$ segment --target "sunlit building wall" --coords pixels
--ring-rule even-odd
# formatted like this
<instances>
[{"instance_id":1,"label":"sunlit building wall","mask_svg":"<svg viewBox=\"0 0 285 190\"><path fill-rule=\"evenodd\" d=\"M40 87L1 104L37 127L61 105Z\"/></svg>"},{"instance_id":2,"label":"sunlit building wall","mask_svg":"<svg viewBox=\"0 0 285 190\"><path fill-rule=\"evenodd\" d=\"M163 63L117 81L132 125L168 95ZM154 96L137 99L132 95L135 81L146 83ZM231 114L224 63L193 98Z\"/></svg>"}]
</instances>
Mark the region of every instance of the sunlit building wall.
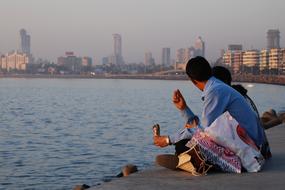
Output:
<instances>
[{"instance_id":1,"label":"sunlit building wall","mask_svg":"<svg viewBox=\"0 0 285 190\"><path fill-rule=\"evenodd\" d=\"M181 48L176 51L176 52L175 69L178 70L185 70L186 65L188 61L192 58L195 50L193 47L189 47L191 48Z\"/></svg>"},{"instance_id":2,"label":"sunlit building wall","mask_svg":"<svg viewBox=\"0 0 285 190\"><path fill-rule=\"evenodd\" d=\"M176 58L175 62L179 64L182 63L184 63L184 59L185 49L183 48L179 48L181 49L177 49L176 52Z\"/></svg>"},{"instance_id":3,"label":"sunlit building wall","mask_svg":"<svg viewBox=\"0 0 285 190\"><path fill-rule=\"evenodd\" d=\"M181 64L185 64L194 56L195 48L191 47L189 48L181 48L177 50L176 51L176 58L175 62Z\"/></svg>"},{"instance_id":4,"label":"sunlit building wall","mask_svg":"<svg viewBox=\"0 0 285 190\"><path fill-rule=\"evenodd\" d=\"M0 55L0 69L6 69L6 64L4 64L4 63L6 63L6 58L5 55ZM3 64L2 64L3 63Z\"/></svg>"},{"instance_id":5,"label":"sunlit building wall","mask_svg":"<svg viewBox=\"0 0 285 190\"><path fill-rule=\"evenodd\" d=\"M223 64L229 67L232 65L233 59L232 61L233 57L232 52L230 51L226 51L223 56Z\"/></svg>"},{"instance_id":6,"label":"sunlit building wall","mask_svg":"<svg viewBox=\"0 0 285 190\"><path fill-rule=\"evenodd\" d=\"M265 49L264 49L260 51L260 66L259 68L261 73L265 73L268 72L269 68L269 50Z\"/></svg>"},{"instance_id":7,"label":"sunlit building wall","mask_svg":"<svg viewBox=\"0 0 285 190\"><path fill-rule=\"evenodd\" d=\"M175 66L175 70L181 70L185 71L186 67L186 64L184 63L176 63Z\"/></svg>"},{"instance_id":8,"label":"sunlit building wall","mask_svg":"<svg viewBox=\"0 0 285 190\"><path fill-rule=\"evenodd\" d=\"M281 65L282 56L281 55L281 49L277 49L278 48L274 49L270 49L269 54L269 70L278 70Z\"/></svg>"},{"instance_id":9,"label":"sunlit building wall","mask_svg":"<svg viewBox=\"0 0 285 190\"><path fill-rule=\"evenodd\" d=\"M183 60L184 58L184 63L187 63L193 56L194 58L195 48L191 47L189 48L185 48L184 52L184 56Z\"/></svg>"},{"instance_id":10,"label":"sunlit building wall","mask_svg":"<svg viewBox=\"0 0 285 190\"><path fill-rule=\"evenodd\" d=\"M222 58L223 58L223 63L226 67L230 68L232 72L236 74L241 72L241 68L243 63L243 52L241 51L229 51L229 50L225 52Z\"/></svg>"},{"instance_id":11,"label":"sunlit building wall","mask_svg":"<svg viewBox=\"0 0 285 190\"><path fill-rule=\"evenodd\" d=\"M23 53L15 51L13 52L5 54L7 55L2 55L1 58L1 63L0 65L2 70L6 70L8 72L15 70L18 71L25 71L27 67L28 62L29 64L29 59L27 55Z\"/></svg>"},{"instance_id":12,"label":"sunlit building wall","mask_svg":"<svg viewBox=\"0 0 285 190\"><path fill-rule=\"evenodd\" d=\"M259 65L259 51L257 50L247 50L249 51L245 51L243 54L243 66L250 67L254 67Z\"/></svg>"},{"instance_id":13,"label":"sunlit building wall","mask_svg":"<svg viewBox=\"0 0 285 190\"><path fill-rule=\"evenodd\" d=\"M282 59L281 64L281 73L284 74L285 74L285 49L284 48L282 49L281 50Z\"/></svg>"},{"instance_id":14,"label":"sunlit building wall","mask_svg":"<svg viewBox=\"0 0 285 190\"><path fill-rule=\"evenodd\" d=\"M232 52L232 61L231 65L232 71L234 74L240 73L241 72L241 68L243 63L243 52L241 51L236 51Z\"/></svg>"},{"instance_id":15,"label":"sunlit building wall","mask_svg":"<svg viewBox=\"0 0 285 190\"><path fill-rule=\"evenodd\" d=\"M243 64L243 58L242 45L238 44L230 44L229 46L228 44L228 50L226 52L222 51L224 52L222 57L223 59L223 64L232 70L232 72L236 74L237 73L241 72L242 62Z\"/></svg>"}]
</instances>

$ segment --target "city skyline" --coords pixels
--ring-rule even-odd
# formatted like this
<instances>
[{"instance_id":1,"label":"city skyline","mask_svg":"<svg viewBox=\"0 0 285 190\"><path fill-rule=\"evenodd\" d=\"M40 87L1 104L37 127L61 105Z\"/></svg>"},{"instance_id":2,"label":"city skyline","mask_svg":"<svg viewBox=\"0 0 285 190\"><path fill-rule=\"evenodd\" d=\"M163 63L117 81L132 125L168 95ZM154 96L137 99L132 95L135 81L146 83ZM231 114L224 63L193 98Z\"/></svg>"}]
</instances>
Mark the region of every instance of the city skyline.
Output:
<instances>
[{"instance_id":1,"label":"city skyline","mask_svg":"<svg viewBox=\"0 0 285 190\"><path fill-rule=\"evenodd\" d=\"M266 47L266 30L271 29L279 29L281 35L280 46L284 47L284 39L282 35L285 31L283 7L285 3L281 0L268 1L264 0L240 1L222 0L214 1L204 0L199 2L188 0L171 1L165 0L147 1L132 1L128 0L114 1L110 0L82 1L77 0L45 1L27 0L23 2L15 0L3 0L1 5L3 9L0 13L0 20L2 24L0 39L0 52L5 53L19 48L18 30L24 27L32 38L31 49L36 58L42 58L55 61L58 56L67 51L73 51L81 55L86 55L96 59L96 63L100 63L102 58L113 54L111 35L115 33L121 34L124 40L123 44L124 60L128 62L144 62L144 52L151 51L157 63L161 63L161 48L166 47L171 47L171 58L175 58L175 51L180 48L190 47L198 36L202 36L206 44L206 57L213 62L219 57L220 49L226 49L228 44L242 44L245 49L261 49Z\"/></svg>"}]
</instances>

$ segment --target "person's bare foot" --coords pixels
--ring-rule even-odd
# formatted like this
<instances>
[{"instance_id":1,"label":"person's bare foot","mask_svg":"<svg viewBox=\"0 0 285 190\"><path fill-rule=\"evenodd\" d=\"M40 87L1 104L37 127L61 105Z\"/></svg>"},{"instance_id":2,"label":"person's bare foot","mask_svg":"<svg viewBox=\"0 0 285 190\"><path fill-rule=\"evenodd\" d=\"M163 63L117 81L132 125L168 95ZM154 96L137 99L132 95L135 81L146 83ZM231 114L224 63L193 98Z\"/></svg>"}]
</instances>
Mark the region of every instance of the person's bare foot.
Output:
<instances>
[{"instance_id":1,"label":"person's bare foot","mask_svg":"<svg viewBox=\"0 0 285 190\"><path fill-rule=\"evenodd\" d=\"M261 121L264 123L271 121L278 118L278 117L275 110L271 109L263 113L261 117Z\"/></svg>"},{"instance_id":2,"label":"person's bare foot","mask_svg":"<svg viewBox=\"0 0 285 190\"><path fill-rule=\"evenodd\" d=\"M170 154L164 154L156 156L156 163L161 166L172 170L178 169L177 168L179 162L179 158L177 156Z\"/></svg>"}]
</instances>

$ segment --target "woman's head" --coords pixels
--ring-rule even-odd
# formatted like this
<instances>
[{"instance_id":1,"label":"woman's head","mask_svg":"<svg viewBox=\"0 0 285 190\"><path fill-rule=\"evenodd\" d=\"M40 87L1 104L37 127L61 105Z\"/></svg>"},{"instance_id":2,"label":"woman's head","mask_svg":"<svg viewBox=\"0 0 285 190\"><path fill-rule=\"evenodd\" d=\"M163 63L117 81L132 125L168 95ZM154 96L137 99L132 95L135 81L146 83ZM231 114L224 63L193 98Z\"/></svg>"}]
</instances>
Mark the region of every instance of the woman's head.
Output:
<instances>
[{"instance_id":1,"label":"woman's head","mask_svg":"<svg viewBox=\"0 0 285 190\"><path fill-rule=\"evenodd\" d=\"M229 85L231 85L232 79L230 71L226 68L222 66L214 66L212 69L213 76L220 80Z\"/></svg>"}]
</instances>

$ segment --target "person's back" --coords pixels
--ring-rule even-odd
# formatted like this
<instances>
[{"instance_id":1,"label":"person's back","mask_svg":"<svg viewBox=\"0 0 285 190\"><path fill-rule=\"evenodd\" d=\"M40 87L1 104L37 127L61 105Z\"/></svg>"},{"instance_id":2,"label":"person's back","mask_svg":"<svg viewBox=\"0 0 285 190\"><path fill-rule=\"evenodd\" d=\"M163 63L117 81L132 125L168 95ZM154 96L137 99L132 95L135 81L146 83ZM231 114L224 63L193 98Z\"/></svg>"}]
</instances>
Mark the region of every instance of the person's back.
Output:
<instances>
[{"instance_id":1,"label":"person's back","mask_svg":"<svg viewBox=\"0 0 285 190\"><path fill-rule=\"evenodd\" d=\"M242 95L232 88L221 81L216 79L215 77L211 77L207 82L203 94L204 100L203 104L202 123L205 127L209 126L213 121L223 113L227 111L237 120L241 127L245 129L249 135L256 143L259 147L264 141L263 131L260 125L259 126L258 118L246 101Z\"/></svg>"},{"instance_id":2,"label":"person's back","mask_svg":"<svg viewBox=\"0 0 285 190\"><path fill-rule=\"evenodd\" d=\"M242 95L245 99L247 103L255 114L257 118L258 125L259 125L265 129L269 128L281 123L280 119L278 117L274 118L271 118L271 120L267 122L265 122L260 118L258 110L255 104L251 98L247 95L247 89L246 89L240 84L231 85L232 78L231 75L230 71L226 68L222 66L215 66L212 68L212 72L213 76L217 78L226 84L230 86ZM263 130L261 131L263 135L265 140L262 147L262 153L265 158L269 158L272 156L271 153L268 141L266 135ZM256 132L260 133L260 130Z\"/></svg>"},{"instance_id":3,"label":"person's back","mask_svg":"<svg viewBox=\"0 0 285 190\"><path fill-rule=\"evenodd\" d=\"M214 66L212 69L212 73L214 77L220 80L233 88L237 91L245 98L247 103L249 104L252 109L257 115L257 117L259 117L259 113L257 108L252 99L247 95L247 91L241 84L237 84L233 85L231 84L232 80L232 78L230 70L225 67L221 66Z\"/></svg>"}]
</instances>

